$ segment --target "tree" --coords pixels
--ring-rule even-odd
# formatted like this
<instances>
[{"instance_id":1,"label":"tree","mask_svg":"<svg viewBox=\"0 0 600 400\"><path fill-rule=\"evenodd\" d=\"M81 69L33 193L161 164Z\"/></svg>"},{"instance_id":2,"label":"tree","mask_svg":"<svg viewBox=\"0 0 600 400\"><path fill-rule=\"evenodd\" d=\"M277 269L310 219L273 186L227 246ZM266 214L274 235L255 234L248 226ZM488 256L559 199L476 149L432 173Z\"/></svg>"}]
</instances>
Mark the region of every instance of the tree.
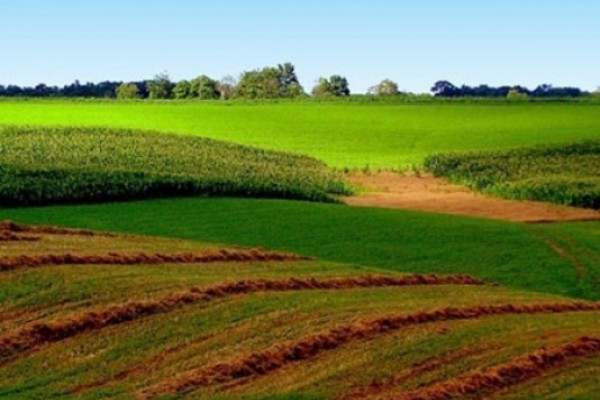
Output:
<instances>
[{"instance_id":1,"label":"tree","mask_svg":"<svg viewBox=\"0 0 600 400\"><path fill-rule=\"evenodd\" d=\"M329 81L334 95L339 97L346 96L350 95L350 91L348 82L346 78L339 75L334 75L330 77Z\"/></svg>"},{"instance_id":2,"label":"tree","mask_svg":"<svg viewBox=\"0 0 600 400\"><path fill-rule=\"evenodd\" d=\"M595 98L599 98L600 100L600 86L598 87L597 88L593 94L593 95Z\"/></svg>"},{"instance_id":3,"label":"tree","mask_svg":"<svg viewBox=\"0 0 600 400\"><path fill-rule=\"evenodd\" d=\"M508 100L517 101L522 100L526 100L530 97L527 94L522 92L515 88L511 88L513 89L510 89L506 97Z\"/></svg>"},{"instance_id":4,"label":"tree","mask_svg":"<svg viewBox=\"0 0 600 400\"><path fill-rule=\"evenodd\" d=\"M280 64L278 65L280 85L280 93L282 97L297 97L301 96L305 94L303 87L301 85L295 72L295 67L292 63L288 63Z\"/></svg>"},{"instance_id":5,"label":"tree","mask_svg":"<svg viewBox=\"0 0 600 400\"><path fill-rule=\"evenodd\" d=\"M216 88L219 93L222 100L228 100L234 96L236 87L238 83L234 77L229 75L222 78L217 84Z\"/></svg>"},{"instance_id":6,"label":"tree","mask_svg":"<svg viewBox=\"0 0 600 400\"><path fill-rule=\"evenodd\" d=\"M385 79L377 85L368 90L370 93L379 96L394 96L400 94L399 89L397 83L388 79Z\"/></svg>"},{"instance_id":7,"label":"tree","mask_svg":"<svg viewBox=\"0 0 600 400\"><path fill-rule=\"evenodd\" d=\"M348 86L348 82L346 78L338 75L333 75L328 79L321 77L315 86L312 91L313 96L317 98L322 98L335 96L336 97L348 96L351 93Z\"/></svg>"},{"instance_id":8,"label":"tree","mask_svg":"<svg viewBox=\"0 0 600 400\"><path fill-rule=\"evenodd\" d=\"M191 86L190 82L186 80L182 80L177 83L172 90L173 96L176 99L185 99L191 97Z\"/></svg>"},{"instance_id":9,"label":"tree","mask_svg":"<svg viewBox=\"0 0 600 400\"><path fill-rule=\"evenodd\" d=\"M272 99L281 97L281 85L280 72L278 68L270 67L266 67L261 70L246 71L242 73L236 89L236 97L239 97L249 99Z\"/></svg>"},{"instance_id":10,"label":"tree","mask_svg":"<svg viewBox=\"0 0 600 400\"><path fill-rule=\"evenodd\" d=\"M116 95L117 99L134 99L139 98L139 89L137 85L133 83L122 83L117 87L116 91Z\"/></svg>"},{"instance_id":11,"label":"tree","mask_svg":"<svg viewBox=\"0 0 600 400\"><path fill-rule=\"evenodd\" d=\"M172 97L172 93L173 85L167 73L162 73L156 75L153 80L147 82L147 86L149 94L149 99L168 99Z\"/></svg>"},{"instance_id":12,"label":"tree","mask_svg":"<svg viewBox=\"0 0 600 400\"><path fill-rule=\"evenodd\" d=\"M325 98L334 96L332 87L329 81L325 78L321 77L313 88L312 93L313 97L318 98Z\"/></svg>"},{"instance_id":13,"label":"tree","mask_svg":"<svg viewBox=\"0 0 600 400\"><path fill-rule=\"evenodd\" d=\"M218 82L209 77L205 75L201 75L193 80L191 84L191 96L203 100L218 99L220 95L218 88Z\"/></svg>"},{"instance_id":14,"label":"tree","mask_svg":"<svg viewBox=\"0 0 600 400\"><path fill-rule=\"evenodd\" d=\"M431 89L436 97L456 97L461 95L461 90L454 85L448 81L437 81Z\"/></svg>"}]
</instances>

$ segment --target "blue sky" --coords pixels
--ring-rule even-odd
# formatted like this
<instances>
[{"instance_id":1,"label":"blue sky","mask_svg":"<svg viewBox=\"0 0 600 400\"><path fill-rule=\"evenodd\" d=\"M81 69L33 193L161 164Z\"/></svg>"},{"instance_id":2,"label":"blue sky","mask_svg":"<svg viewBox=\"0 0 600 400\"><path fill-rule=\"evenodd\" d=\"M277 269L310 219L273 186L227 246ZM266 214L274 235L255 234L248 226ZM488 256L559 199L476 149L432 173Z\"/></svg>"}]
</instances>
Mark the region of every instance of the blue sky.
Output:
<instances>
[{"instance_id":1,"label":"blue sky","mask_svg":"<svg viewBox=\"0 0 600 400\"><path fill-rule=\"evenodd\" d=\"M324 0L282 1L260 0L0 0L0 84L32 85L41 82L60 85L73 81L132 80L150 78L158 72L167 71L173 79L192 78L203 73L219 78L225 75L236 75L243 70L290 61L295 64L302 83L309 89L319 76L337 73L347 76L354 92L362 92L384 78L395 79L403 90L427 91L435 80L447 79L457 84L521 84L532 86L542 83L579 86L591 90L600 85L600 0Z\"/></svg>"}]
</instances>

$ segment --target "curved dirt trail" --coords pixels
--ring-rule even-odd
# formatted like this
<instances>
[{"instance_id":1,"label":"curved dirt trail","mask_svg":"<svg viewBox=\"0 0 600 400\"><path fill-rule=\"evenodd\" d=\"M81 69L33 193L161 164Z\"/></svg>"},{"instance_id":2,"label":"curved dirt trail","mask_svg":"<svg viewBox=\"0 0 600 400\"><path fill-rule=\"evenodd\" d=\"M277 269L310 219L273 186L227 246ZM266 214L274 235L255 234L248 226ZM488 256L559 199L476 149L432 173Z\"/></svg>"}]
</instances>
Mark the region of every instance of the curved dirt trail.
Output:
<instances>
[{"instance_id":1,"label":"curved dirt trail","mask_svg":"<svg viewBox=\"0 0 600 400\"><path fill-rule=\"evenodd\" d=\"M407 209L488 218L516 222L543 222L600 220L600 212L594 210L562 206L543 202L508 200L490 197L474 193L468 188L448 183L442 179L425 174L419 176L387 172L368 174L355 174L348 176L350 182L363 188L364 192L352 197L346 197L342 200L350 206Z\"/></svg>"}]
</instances>

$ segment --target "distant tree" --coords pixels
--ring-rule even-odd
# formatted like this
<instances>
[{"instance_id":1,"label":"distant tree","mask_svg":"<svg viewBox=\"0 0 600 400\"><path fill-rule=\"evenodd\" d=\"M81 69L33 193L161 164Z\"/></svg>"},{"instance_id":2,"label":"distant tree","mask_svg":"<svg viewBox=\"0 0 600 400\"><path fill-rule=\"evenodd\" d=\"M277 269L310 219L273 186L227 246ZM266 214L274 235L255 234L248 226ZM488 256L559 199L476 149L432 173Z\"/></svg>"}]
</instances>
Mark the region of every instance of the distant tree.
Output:
<instances>
[{"instance_id":1,"label":"distant tree","mask_svg":"<svg viewBox=\"0 0 600 400\"><path fill-rule=\"evenodd\" d=\"M117 99L132 99L139 98L139 89L137 85L133 83L122 83L117 87L116 91L116 95Z\"/></svg>"},{"instance_id":2,"label":"distant tree","mask_svg":"<svg viewBox=\"0 0 600 400\"><path fill-rule=\"evenodd\" d=\"M338 75L334 75L330 77L329 81L334 95L339 97L346 96L350 95L350 91L348 81L345 77Z\"/></svg>"},{"instance_id":3,"label":"distant tree","mask_svg":"<svg viewBox=\"0 0 600 400\"><path fill-rule=\"evenodd\" d=\"M312 91L313 96L317 98L336 97L348 96L350 92L347 79L344 77L337 75L333 75L328 79L321 77L317 83L314 87Z\"/></svg>"},{"instance_id":4,"label":"distant tree","mask_svg":"<svg viewBox=\"0 0 600 400\"><path fill-rule=\"evenodd\" d=\"M216 88L219 93L222 100L226 100L230 99L234 96L237 83L236 79L229 75L224 77L216 84Z\"/></svg>"},{"instance_id":5,"label":"distant tree","mask_svg":"<svg viewBox=\"0 0 600 400\"><path fill-rule=\"evenodd\" d=\"M328 79L321 77L317 82L315 86L313 87L312 92L313 97L318 98L325 98L334 96L332 87Z\"/></svg>"},{"instance_id":6,"label":"distant tree","mask_svg":"<svg viewBox=\"0 0 600 400\"><path fill-rule=\"evenodd\" d=\"M599 98L600 100L600 85L593 93L592 95L596 98Z\"/></svg>"},{"instance_id":7,"label":"distant tree","mask_svg":"<svg viewBox=\"0 0 600 400\"><path fill-rule=\"evenodd\" d=\"M156 75L153 80L147 82L147 86L149 94L149 99L168 99L172 97L173 84L170 80L169 76L165 73L161 73Z\"/></svg>"},{"instance_id":8,"label":"distant tree","mask_svg":"<svg viewBox=\"0 0 600 400\"><path fill-rule=\"evenodd\" d=\"M306 94L305 93L304 90L299 81L295 71L295 67L292 63L288 63L280 64L278 65L280 85L280 95L283 97L298 97Z\"/></svg>"},{"instance_id":9,"label":"distant tree","mask_svg":"<svg viewBox=\"0 0 600 400\"><path fill-rule=\"evenodd\" d=\"M273 99L283 97L283 89L281 81L281 74L279 69L274 67L266 67L258 74L259 80L259 91L258 98L269 99Z\"/></svg>"},{"instance_id":10,"label":"distant tree","mask_svg":"<svg viewBox=\"0 0 600 400\"><path fill-rule=\"evenodd\" d=\"M461 95L461 90L454 85L448 81L437 81L431 89L431 90L435 96L442 97L455 97Z\"/></svg>"},{"instance_id":11,"label":"distant tree","mask_svg":"<svg viewBox=\"0 0 600 400\"><path fill-rule=\"evenodd\" d=\"M260 70L247 71L243 72L236 87L236 97L248 99L270 99L282 97L281 92L281 85L280 72L278 68L270 67L266 67Z\"/></svg>"},{"instance_id":12,"label":"distant tree","mask_svg":"<svg viewBox=\"0 0 600 400\"><path fill-rule=\"evenodd\" d=\"M191 83L186 80L182 80L176 83L172 91L174 99L183 99L190 98L191 96Z\"/></svg>"},{"instance_id":13,"label":"distant tree","mask_svg":"<svg viewBox=\"0 0 600 400\"><path fill-rule=\"evenodd\" d=\"M506 97L507 99L515 101L524 100L528 99L529 97L527 94L522 92L515 88L511 89L510 89Z\"/></svg>"},{"instance_id":14,"label":"distant tree","mask_svg":"<svg viewBox=\"0 0 600 400\"><path fill-rule=\"evenodd\" d=\"M203 100L219 99L220 93L218 89L218 82L209 77L205 75L201 75L193 80L191 83L191 96Z\"/></svg>"},{"instance_id":15,"label":"distant tree","mask_svg":"<svg viewBox=\"0 0 600 400\"><path fill-rule=\"evenodd\" d=\"M394 96L400 93L397 83L389 79L385 79L377 85L369 89L369 93L378 96Z\"/></svg>"}]
</instances>

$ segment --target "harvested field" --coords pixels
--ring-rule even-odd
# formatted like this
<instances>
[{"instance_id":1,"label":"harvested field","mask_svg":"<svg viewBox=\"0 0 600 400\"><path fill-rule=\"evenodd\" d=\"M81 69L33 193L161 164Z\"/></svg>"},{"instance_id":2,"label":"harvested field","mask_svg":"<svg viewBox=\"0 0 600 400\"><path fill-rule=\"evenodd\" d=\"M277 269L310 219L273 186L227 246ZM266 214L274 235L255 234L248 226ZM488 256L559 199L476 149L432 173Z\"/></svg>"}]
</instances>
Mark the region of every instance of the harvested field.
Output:
<instances>
[{"instance_id":1,"label":"harvested field","mask_svg":"<svg viewBox=\"0 0 600 400\"><path fill-rule=\"evenodd\" d=\"M367 339L413 325L445 321L480 318L485 316L509 314L528 314L600 311L600 303L554 303L516 306L512 304L476 307L460 309L451 308L402 316L391 316L374 320L360 320L351 324L313 335L294 342L278 344L261 352L252 354L229 362L201 368L184 374L177 378L163 382L147 391L148 398L165 393L183 393L195 387L227 382L232 380L267 374L288 364L314 358L322 352L333 350L352 341Z\"/></svg>"},{"instance_id":2,"label":"harvested field","mask_svg":"<svg viewBox=\"0 0 600 400\"><path fill-rule=\"evenodd\" d=\"M519 357L507 363L479 372L457 378L398 396L389 397L389 399L408 400L446 400L460 398L473 395L489 394L527 380L534 379L551 369L558 368L577 359L600 354L600 338L581 337L575 341L567 344L548 348L544 347L531 354Z\"/></svg>"},{"instance_id":3,"label":"harvested field","mask_svg":"<svg viewBox=\"0 0 600 400\"><path fill-rule=\"evenodd\" d=\"M0 273L0 398L120 398L170 396L199 399L276 398L377 398L429 389L441 382L462 382L476 371L493 371L532 352L531 346L547 346L549 353L535 353L540 360L552 359L545 371L560 371L575 383L593 389L589 381L600 366L596 351L582 356L564 345L585 337L596 338L600 303L505 288L470 275L385 274L374 268L337 264L290 255L271 263L268 254L282 254L209 246L199 243L152 238L39 231L34 228L8 226L7 233L40 237L40 241L5 242L0 260L22 260L22 264L49 265L53 268L18 268ZM202 263L202 268L189 268L207 255L219 255L219 262ZM569 360L577 360L591 364L584 372L573 372L580 365ZM533 374L529 382L544 382L545 374ZM510 395L514 385L510 384L495 394ZM563 362L557 354L566 349L568 354ZM488 386L476 390L476 395L487 393ZM72 254L67 257L47 257L52 254ZM81 268L85 263L94 263L94 268ZM123 268L123 264L135 264L135 268Z\"/></svg>"},{"instance_id":4,"label":"harvested field","mask_svg":"<svg viewBox=\"0 0 600 400\"><path fill-rule=\"evenodd\" d=\"M349 177L350 181L362 188L363 192L357 196L347 197L343 200L349 205L363 207L375 207L405 209L461 215L517 222L586 221L595 221L600 220L600 212L594 210L563 206L541 202L500 199L474 193L468 188L448 183L441 178L437 178L425 173L418 175L381 172L372 174L356 174Z\"/></svg>"},{"instance_id":5,"label":"harvested field","mask_svg":"<svg viewBox=\"0 0 600 400\"><path fill-rule=\"evenodd\" d=\"M158 300L134 301L79 315L72 315L62 320L26 327L11 335L0 338L0 359L21 352L27 351L41 344L59 341L92 330L97 330L110 326L120 324L151 315L164 313L185 305L205 303L214 299L243 294L273 291L332 290L374 287L395 287L423 285L427 286L444 285L482 285L483 281L467 276L452 276L440 277L432 275L412 275L403 277L369 276L323 280L290 278L285 280L247 280L205 288L193 288L184 292L177 292Z\"/></svg>"},{"instance_id":6,"label":"harvested field","mask_svg":"<svg viewBox=\"0 0 600 400\"><path fill-rule=\"evenodd\" d=\"M71 265L132 265L177 264L200 264L222 262L254 262L261 261L270 262L307 260L308 258L291 254L267 252L258 249L244 250L229 250L223 249L219 251L194 254L189 253L179 254L164 254L160 253L152 254L141 253L129 255L125 254L113 253L106 255L97 255L51 254L36 256L23 255L14 257L0 257L0 271L9 271L27 267L34 268L46 266Z\"/></svg>"}]
</instances>

